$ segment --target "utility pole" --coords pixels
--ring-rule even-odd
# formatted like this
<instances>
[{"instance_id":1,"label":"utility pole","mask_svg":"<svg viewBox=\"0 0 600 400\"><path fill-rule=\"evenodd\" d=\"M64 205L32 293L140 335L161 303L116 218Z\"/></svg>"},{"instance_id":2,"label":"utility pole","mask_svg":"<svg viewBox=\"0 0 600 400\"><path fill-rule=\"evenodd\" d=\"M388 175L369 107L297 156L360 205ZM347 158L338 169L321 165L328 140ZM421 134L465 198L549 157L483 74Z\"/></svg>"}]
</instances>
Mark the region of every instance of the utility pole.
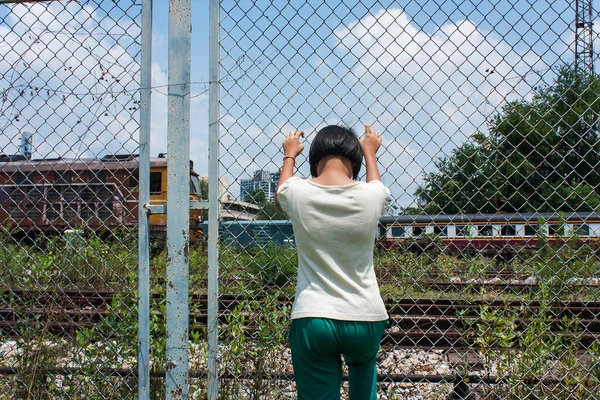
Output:
<instances>
[{"instance_id":1,"label":"utility pole","mask_svg":"<svg viewBox=\"0 0 600 400\"><path fill-rule=\"evenodd\" d=\"M589 79L594 77L593 31L592 12L592 0L576 0L575 41L575 66L576 86L580 89L581 84L580 77L585 76L585 85L589 85ZM593 148L593 143L598 140L598 124L600 117L591 106L579 114L579 139L570 151L576 154L582 149ZM585 181L585 176L588 173L584 171L579 171L578 162L573 157L569 157L573 163L573 168L566 178L581 181ZM588 156L583 156L585 160ZM569 162L566 157L565 161ZM598 168L597 164L594 169Z\"/></svg>"},{"instance_id":2,"label":"utility pole","mask_svg":"<svg viewBox=\"0 0 600 400\"><path fill-rule=\"evenodd\" d=\"M576 35L575 46L575 66L576 70L580 70L589 73L590 75L594 74L593 38L592 19L592 0L576 0L575 37Z\"/></svg>"}]
</instances>

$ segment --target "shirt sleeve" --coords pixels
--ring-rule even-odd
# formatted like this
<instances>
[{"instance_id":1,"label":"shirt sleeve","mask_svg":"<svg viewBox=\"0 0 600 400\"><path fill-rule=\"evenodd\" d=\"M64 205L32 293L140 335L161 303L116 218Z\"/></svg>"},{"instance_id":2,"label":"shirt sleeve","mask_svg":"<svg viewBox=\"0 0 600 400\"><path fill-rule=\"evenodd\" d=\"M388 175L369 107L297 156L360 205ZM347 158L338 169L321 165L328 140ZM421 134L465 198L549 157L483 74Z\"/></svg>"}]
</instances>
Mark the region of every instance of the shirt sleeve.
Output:
<instances>
[{"instance_id":1,"label":"shirt sleeve","mask_svg":"<svg viewBox=\"0 0 600 400\"><path fill-rule=\"evenodd\" d=\"M381 215L383 215L389 206L391 200L391 196L390 189L384 185L382 181L378 180L373 180L367 183L376 189L373 190L380 195L381 203Z\"/></svg>"},{"instance_id":2,"label":"shirt sleeve","mask_svg":"<svg viewBox=\"0 0 600 400\"><path fill-rule=\"evenodd\" d=\"M290 206L293 202L294 190L291 188L294 186L294 182L302 179L299 177L290 177L279 187L277 191L279 203L283 211L289 216L291 211Z\"/></svg>"}]
</instances>

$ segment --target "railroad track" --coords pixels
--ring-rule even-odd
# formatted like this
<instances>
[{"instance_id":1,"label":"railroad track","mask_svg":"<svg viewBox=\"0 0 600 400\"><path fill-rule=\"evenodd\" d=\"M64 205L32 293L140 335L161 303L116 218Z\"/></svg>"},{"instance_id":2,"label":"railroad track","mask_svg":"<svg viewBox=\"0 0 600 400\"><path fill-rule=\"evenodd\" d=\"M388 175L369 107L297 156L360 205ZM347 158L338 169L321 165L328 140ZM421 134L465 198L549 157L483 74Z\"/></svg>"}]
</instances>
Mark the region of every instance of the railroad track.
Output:
<instances>
[{"instance_id":1,"label":"railroad track","mask_svg":"<svg viewBox=\"0 0 600 400\"><path fill-rule=\"evenodd\" d=\"M507 266L504 266L489 270L479 278L458 280L449 280L443 277L440 277L430 280L419 281L420 286L443 292L453 291L462 292L479 292L483 290L489 290L506 293L519 294L534 292L540 289L541 285L531 278L526 274L516 272L512 267ZM583 289L596 290L600 289L600 280L596 279L583 279L568 281L568 287L572 288Z\"/></svg>"},{"instance_id":2,"label":"railroad track","mask_svg":"<svg viewBox=\"0 0 600 400\"><path fill-rule=\"evenodd\" d=\"M488 280L486 281L476 280L465 282L439 281L428 281L422 282L422 286L442 292L448 292L452 291L459 292L480 292L486 290L497 292L516 294L528 293L537 291L542 288L540 284L533 282L497 280ZM568 283L569 288L573 288L591 290L600 290L600 283L582 283Z\"/></svg>"},{"instance_id":3,"label":"railroad track","mask_svg":"<svg viewBox=\"0 0 600 400\"><path fill-rule=\"evenodd\" d=\"M479 317L482 310L501 313L513 312L516 330L525 331L529 322L533 321L539 313L544 313L549 333L575 341L581 349L587 348L595 341L600 339L600 301L564 301L548 303L537 301L474 300L440 299L419 298L388 300L386 304L392 323L381 344L388 348L428 348L445 349L470 347L476 337L477 325L483 323ZM19 336L22 329L32 326L44 326L51 334L71 336L79 329L97 326L106 318L111 317L111 304L117 294L112 292L52 291L0 291L0 331L6 336ZM208 301L207 296L198 294L190 297L190 331L204 330L206 326ZM227 321L234 309L249 300L261 302L261 298L250 299L233 295L224 295L219 298L219 322L226 327ZM250 314L245 328L250 336L257 329ZM291 305L291 298L280 297L275 300L279 305ZM132 312L136 312L137 302L132 300ZM564 330L566 321L571 321L570 330ZM154 299L159 302L165 298L154 295Z\"/></svg>"}]
</instances>

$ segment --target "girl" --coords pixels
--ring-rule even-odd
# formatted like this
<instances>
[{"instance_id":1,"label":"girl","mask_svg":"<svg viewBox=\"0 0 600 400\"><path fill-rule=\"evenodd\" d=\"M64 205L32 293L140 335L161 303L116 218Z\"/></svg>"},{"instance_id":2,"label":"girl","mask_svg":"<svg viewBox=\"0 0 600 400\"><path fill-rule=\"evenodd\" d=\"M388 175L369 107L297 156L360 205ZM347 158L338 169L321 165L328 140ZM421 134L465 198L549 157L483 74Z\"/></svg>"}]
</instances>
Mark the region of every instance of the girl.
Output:
<instances>
[{"instance_id":1,"label":"girl","mask_svg":"<svg viewBox=\"0 0 600 400\"><path fill-rule=\"evenodd\" d=\"M377 164L376 153L382 141L378 133L365 124L365 135L361 141L352 130L338 126L327 126L318 132L310 148L309 161L312 179L293 177L294 160L305 149L299 139L304 136L302 131L290 132L283 142L284 156L275 200L293 224L298 256L298 279L291 317L290 341L294 371L299 400L339 399L342 376L342 355L349 368L349 394L351 400L365 400L376 399L377 385L376 358L381 338L388 323L388 316L380 294L373 266L373 249L377 226L390 197L389 189L382 184ZM366 166L366 183L357 180L364 156Z\"/></svg>"}]
</instances>

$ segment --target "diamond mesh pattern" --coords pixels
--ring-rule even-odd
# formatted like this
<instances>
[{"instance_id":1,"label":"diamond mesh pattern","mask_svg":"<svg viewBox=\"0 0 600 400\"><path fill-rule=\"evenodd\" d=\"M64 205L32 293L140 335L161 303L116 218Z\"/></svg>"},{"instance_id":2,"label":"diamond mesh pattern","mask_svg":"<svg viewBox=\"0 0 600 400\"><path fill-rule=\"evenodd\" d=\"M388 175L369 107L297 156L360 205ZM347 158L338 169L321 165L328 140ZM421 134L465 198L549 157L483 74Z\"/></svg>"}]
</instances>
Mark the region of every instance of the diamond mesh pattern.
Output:
<instances>
[{"instance_id":1,"label":"diamond mesh pattern","mask_svg":"<svg viewBox=\"0 0 600 400\"><path fill-rule=\"evenodd\" d=\"M383 339L378 365L380 398L483 398L506 399L539 398L596 398L599 389L598 292L600 217L600 179L598 122L600 82L590 69L575 64L575 4L571 2L494 2L386 1L350 2L310 1L286 2L222 0L220 28L221 113L220 170L228 182L228 195L220 197L220 284L222 321L220 328L219 385L224 398L281 398L294 395L293 371L285 337L297 265L291 228L272 202L282 160L281 142L288 131L302 129L306 135L306 150L298 157L297 176L309 177L308 146L317 131L328 124L344 124L362 134L363 124L370 124L384 135L378 157L383 182L391 189L392 201L382 223L375 258L379 284L394 322Z\"/></svg>"},{"instance_id":2,"label":"diamond mesh pattern","mask_svg":"<svg viewBox=\"0 0 600 400\"><path fill-rule=\"evenodd\" d=\"M0 255L0 390L3 398L132 398L137 389L136 348L137 338L136 273L137 267L137 190L139 106L140 1L79 1L28 2L0 5Z\"/></svg>"}]
</instances>

